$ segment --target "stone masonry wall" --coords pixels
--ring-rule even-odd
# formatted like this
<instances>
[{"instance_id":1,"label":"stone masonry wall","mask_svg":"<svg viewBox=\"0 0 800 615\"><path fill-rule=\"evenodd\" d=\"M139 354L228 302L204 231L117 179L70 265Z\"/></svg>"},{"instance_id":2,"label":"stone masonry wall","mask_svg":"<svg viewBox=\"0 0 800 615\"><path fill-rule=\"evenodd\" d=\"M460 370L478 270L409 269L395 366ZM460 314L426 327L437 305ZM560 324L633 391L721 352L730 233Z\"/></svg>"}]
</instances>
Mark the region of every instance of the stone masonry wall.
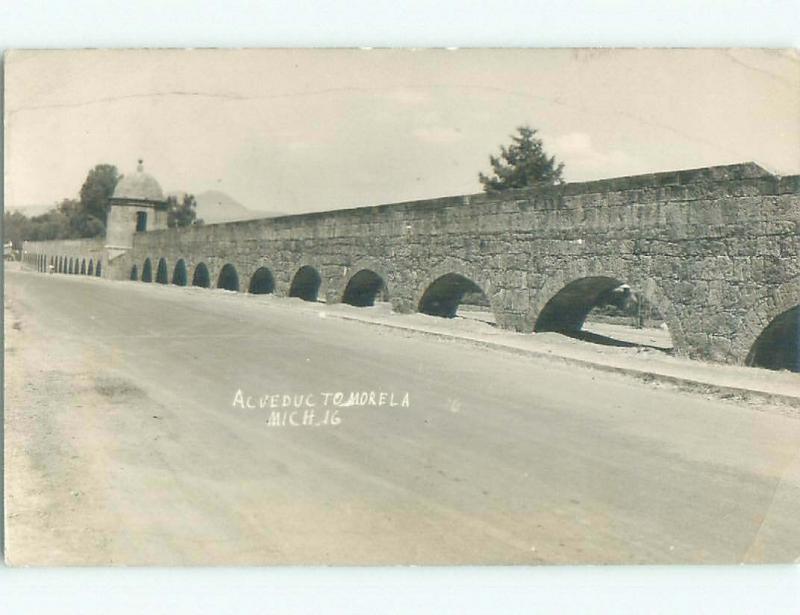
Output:
<instances>
[{"instance_id":1,"label":"stone masonry wall","mask_svg":"<svg viewBox=\"0 0 800 615\"><path fill-rule=\"evenodd\" d=\"M92 261L92 269L96 272L96 263L101 262L101 275L106 261L104 246L104 240L100 238L87 239L61 240L38 242L23 242L23 261L26 265L36 268L36 256L42 256L46 261L46 266L41 270L46 271L52 261L57 272L61 263L65 270L70 258L80 266L83 261L88 271L89 261ZM35 258L25 258L31 256Z\"/></svg>"},{"instance_id":2,"label":"stone masonry wall","mask_svg":"<svg viewBox=\"0 0 800 615\"><path fill-rule=\"evenodd\" d=\"M167 230L136 234L132 251L112 263L112 278L127 279L134 263L140 272L145 259L150 258L155 272L159 258L165 258L171 275L177 259L185 259L190 281L195 267L202 261L210 270L213 287L224 264L235 265L243 292L256 268L266 265L275 276L276 294L287 294L293 275L303 265L315 266L322 278L321 292L328 302L339 301L350 277L366 267L385 279L394 309L414 312L426 288L441 275L458 272L476 282L488 296L499 325L529 333L544 305L569 282L589 276L606 276L630 285L657 307L669 325L677 351L694 357L742 363L757 336L775 316L800 302L800 177L776 177L752 163L514 191L497 195L482 194L285 217Z\"/></svg>"}]
</instances>

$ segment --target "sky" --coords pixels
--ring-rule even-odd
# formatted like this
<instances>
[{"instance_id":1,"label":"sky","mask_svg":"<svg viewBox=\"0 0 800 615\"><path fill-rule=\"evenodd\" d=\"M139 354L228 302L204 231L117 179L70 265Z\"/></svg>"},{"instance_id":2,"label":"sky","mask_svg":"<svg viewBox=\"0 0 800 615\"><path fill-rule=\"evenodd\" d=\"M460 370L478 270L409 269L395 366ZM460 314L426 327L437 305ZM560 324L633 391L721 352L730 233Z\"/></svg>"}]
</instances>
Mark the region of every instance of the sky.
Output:
<instances>
[{"instance_id":1,"label":"sky","mask_svg":"<svg viewBox=\"0 0 800 615\"><path fill-rule=\"evenodd\" d=\"M221 190L253 210L299 213L479 192L478 172L491 170L488 160L522 123L538 130L546 151L565 164L565 180L576 181L749 161L781 175L800 174L800 55L794 51L772 50L117 50L13 51L7 56L5 71L5 207L38 207L76 196L90 168L99 163L115 164L123 174L134 172L138 158L167 192Z\"/></svg>"}]
</instances>

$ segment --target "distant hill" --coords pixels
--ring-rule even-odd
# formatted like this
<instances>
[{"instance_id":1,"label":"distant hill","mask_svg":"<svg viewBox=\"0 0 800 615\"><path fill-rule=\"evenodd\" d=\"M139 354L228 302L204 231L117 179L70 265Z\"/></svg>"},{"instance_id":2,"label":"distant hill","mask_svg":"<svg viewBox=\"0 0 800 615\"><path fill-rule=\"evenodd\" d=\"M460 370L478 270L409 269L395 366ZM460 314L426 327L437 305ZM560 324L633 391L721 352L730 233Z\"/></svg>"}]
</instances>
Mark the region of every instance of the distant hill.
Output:
<instances>
[{"instance_id":1,"label":"distant hill","mask_svg":"<svg viewBox=\"0 0 800 615\"><path fill-rule=\"evenodd\" d=\"M216 190L209 190L194 195L197 205L197 217L209 224L214 223L270 217L286 215L282 212L266 211L257 211L249 209L224 192ZM186 192L180 191L170 193L169 196L175 196L181 200Z\"/></svg>"}]
</instances>

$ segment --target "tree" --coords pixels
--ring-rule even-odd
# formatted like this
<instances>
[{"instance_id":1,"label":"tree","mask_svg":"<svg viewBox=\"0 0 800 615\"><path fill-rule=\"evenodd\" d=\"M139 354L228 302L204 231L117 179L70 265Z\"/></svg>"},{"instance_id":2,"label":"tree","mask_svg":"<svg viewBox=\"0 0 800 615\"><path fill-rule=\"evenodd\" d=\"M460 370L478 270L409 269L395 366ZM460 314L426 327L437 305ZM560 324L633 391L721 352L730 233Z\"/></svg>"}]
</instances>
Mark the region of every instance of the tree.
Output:
<instances>
[{"instance_id":1,"label":"tree","mask_svg":"<svg viewBox=\"0 0 800 615\"><path fill-rule=\"evenodd\" d=\"M517 134L511 136L512 143L509 147L501 146L499 156L490 156L489 158L493 171L492 177L479 173L479 179L486 192L499 192L510 189L529 187L542 184L550 185L562 182L563 163L557 163L554 156L548 157L543 148L542 140L536 137L537 131L526 125L518 127Z\"/></svg>"},{"instance_id":2,"label":"tree","mask_svg":"<svg viewBox=\"0 0 800 615\"><path fill-rule=\"evenodd\" d=\"M80 190L80 201L82 212L102 223L101 235L105 227L109 205L109 201L120 178L117 168L113 165L105 164L97 164L89 173ZM96 224L92 224L92 228L96 228Z\"/></svg>"},{"instance_id":3,"label":"tree","mask_svg":"<svg viewBox=\"0 0 800 615\"><path fill-rule=\"evenodd\" d=\"M73 238L77 236L72 225L72 216L78 205L78 201L66 199L55 208L41 215L31 218L29 224L29 235L28 239L39 241L57 239Z\"/></svg>"},{"instance_id":4,"label":"tree","mask_svg":"<svg viewBox=\"0 0 800 615\"><path fill-rule=\"evenodd\" d=\"M176 196L170 196L167 201L168 213L168 227L172 228L188 226L194 224L203 224L202 220L196 218L196 201L194 196L186 193L179 204Z\"/></svg>"},{"instance_id":5,"label":"tree","mask_svg":"<svg viewBox=\"0 0 800 615\"><path fill-rule=\"evenodd\" d=\"M30 221L25 215L17 211L11 212L5 211L3 217L3 238L4 242L12 241L14 250L20 250L22 247L22 242L28 239L28 235L30 231Z\"/></svg>"},{"instance_id":6,"label":"tree","mask_svg":"<svg viewBox=\"0 0 800 615\"><path fill-rule=\"evenodd\" d=\"M41 241L45 240L100 237L104 234L109 203L120 177L115 165L99 164L90 170L80 190L80 200L64 199L44 214L30 218L19 212L5 213L3 221L4 225L3 235L6 240L11 240L18 250L24 240Z\"/></svg>"}]
</instances>

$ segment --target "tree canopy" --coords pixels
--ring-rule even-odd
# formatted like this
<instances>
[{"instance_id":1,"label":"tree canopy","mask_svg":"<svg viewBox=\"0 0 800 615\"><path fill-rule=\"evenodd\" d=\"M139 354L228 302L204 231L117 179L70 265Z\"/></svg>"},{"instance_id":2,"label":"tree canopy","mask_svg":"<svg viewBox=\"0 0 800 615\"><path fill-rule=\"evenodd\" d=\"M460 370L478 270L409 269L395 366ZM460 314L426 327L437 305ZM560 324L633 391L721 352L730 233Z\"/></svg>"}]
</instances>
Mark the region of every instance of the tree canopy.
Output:
<instances>
[{"instance_id":1,"label":"tree canopy","mask_svg":"<svg viewBox=\"0 0 800 615\"><path fill-rule=\"evenodd\" d=\"M99 220L105 227L109 205L109 201L121 176L115 166L107 164L97 164L89 173L80 190L80 204L81 213Z\"/></svg>"},{"instance_id":2,"label":"tree canopy","mask_svg":"<svg viewBox=\"0 0 800 615\"><path fill-rule=\"evenodd\" d=\"M167 203L168 209L168 227L172 228L188 226L194 224L202 224L204 220L196 218L196 201L194 196L190 194L185 194L179 204L177 197L173 196L168 197Z\"/></svg>"},{"instance_id":3,"label":"tree canopy","mask_svg":"<svg viewBox=\"0 0 800 615\"><path fill-rule=\"evenodd\" d=\"M512 143L508 146L501 146L499 156L490 155L489 159L493 171L492 175L479 174L479 178L485 192L498 192L510 189L530 187L542 184L554 184L562 182L563 163L557 162L554 156L548 156L544 150L542 140L536 137L538 131L526 125L517 128L517 134L511 135Z\"/></svg>"},{"instance_id":4,"label":"tree canopy","mask_svg":"<svg viewBox=\"0 0 800 615\"><path fill-rule=\"evenodd\" d=\"M99 164L90 170L80 190L79 199L64 199L50 210L43 214L29 218L19 211L4 213L3 224L4 240L13 242L16 249L20 249L22 241L28 240L37 241L60 239L87 238L102 236L105 232L109 203L120 176L115 166L107 164Z\"/></svg>"}]
</instances>

